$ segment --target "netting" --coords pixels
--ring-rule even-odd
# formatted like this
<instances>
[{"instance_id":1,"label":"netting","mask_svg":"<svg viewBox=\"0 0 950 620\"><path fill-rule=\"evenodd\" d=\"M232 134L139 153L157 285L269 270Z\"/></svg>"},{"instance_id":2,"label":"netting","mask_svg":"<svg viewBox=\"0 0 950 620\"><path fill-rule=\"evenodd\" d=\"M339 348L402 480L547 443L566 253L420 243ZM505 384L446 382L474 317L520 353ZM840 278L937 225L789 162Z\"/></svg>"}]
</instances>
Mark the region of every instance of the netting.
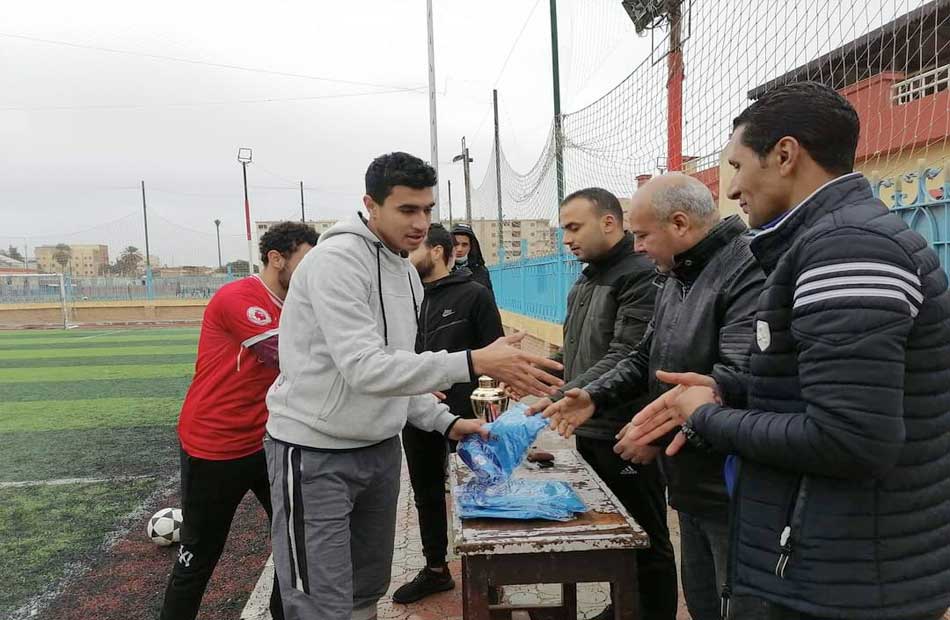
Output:
<instances>
[{"instance_id":1,"label":"netting","mask_svg":"<svg viewBox=\"0 0 950 620\"><path fill-rule=\"evenodd\" d=\"M68 280L61 274L0 274L0 304L19 304L30 309L11 317L7 315L0 316L0 325L15 324L30 324L71 328L72 306Z\"/></svg>"},{"instance_id":2,"label":"netting","mask_svg":"<svg viewBox=\"0 0 950 620\"><path fill-rule=\"evenodd\" d=\"M858 110L863 125L856 166L865 174L886 177L918 170L921 164L942 168L950 158L950 1L889 0L851 1L804 0L796 2L721 0L683 0L681 32L685 76L682 86L682 140L683 170L702 179L718 198L720 191L720 153L728 138L732 119L764 91L779 84L807 79L823 82L845 95ZM665 21L646 35L652 37L652 51L625 79L589 105L563 115L564 191L599 185L625 197L634 192L639 174L653 174L669 169L667 90L669 75L669 24ZM515 127L501 133L501 191L505 218L555 218L557 210L553 125L544 147L529 171L514 170L505 154L505 136L517 131ZM483 180L473 189L473 212L477 218L497 216L497 189L493 152ZM632 22L621 12L610 24L624 23L629 37L635 36ZM575 75L592 71L592 66L567 63ZM604 58L607 46L595 58Z\"/></svg>"}]
</instances>

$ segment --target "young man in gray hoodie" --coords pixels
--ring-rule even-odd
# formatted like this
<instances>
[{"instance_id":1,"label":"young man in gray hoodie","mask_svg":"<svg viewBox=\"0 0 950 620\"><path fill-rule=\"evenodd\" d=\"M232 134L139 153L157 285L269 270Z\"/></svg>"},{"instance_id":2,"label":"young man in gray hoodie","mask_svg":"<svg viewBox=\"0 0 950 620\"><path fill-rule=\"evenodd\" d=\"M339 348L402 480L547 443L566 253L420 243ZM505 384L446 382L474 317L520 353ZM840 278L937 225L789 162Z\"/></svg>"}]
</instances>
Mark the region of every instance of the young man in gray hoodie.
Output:
<instances>
[{"instance_id":1,"label":"young man in gray hoodie","mask_svg":"<svg viewBox=\"0 0 950 620\"><path fill-rule=\"evenodd\" d=\"M359 216L331 228L297 268L281 317L279 350L281 373L266 397L270 414L265 442L274 511L272 542L286 620L369 620L376 617L377 603L389 586L401 465L399 433L408 421L421 430L441 432L453 440L474 432L486 434L478 420L461 420L431 394L457 383L466 383L485 373L528 393L546 397L561 382L543 369L561 370L559 364L513 347L523 336L507 336L478 351L414 353L419 311L424 292L418 273L406 257L425 240L431 218L436 172L421 160L405 153L393 153L377 157L367 169L364 203L370 217Z\"/></svg>"}]
</instances>

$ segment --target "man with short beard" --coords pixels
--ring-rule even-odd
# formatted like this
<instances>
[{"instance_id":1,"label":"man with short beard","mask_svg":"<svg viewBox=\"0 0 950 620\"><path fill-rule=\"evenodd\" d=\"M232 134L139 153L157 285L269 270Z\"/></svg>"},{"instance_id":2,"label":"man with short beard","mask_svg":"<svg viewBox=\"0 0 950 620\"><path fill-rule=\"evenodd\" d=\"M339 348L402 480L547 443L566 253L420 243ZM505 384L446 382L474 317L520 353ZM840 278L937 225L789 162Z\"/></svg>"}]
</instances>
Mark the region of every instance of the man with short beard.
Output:
<instances>
[{"instance_id":1,"label":"man with short beard","mask_svg":"<svg viewBox=\"0 0 950 620\"><path fill-rule=\"evenodd\" d=\"M472 273L467 270L450 271L454 260L454 240L450 232L440 224L431 224L425 242L408 255L423 283L425 295L420 307L419 328L416 338L415 352L443 350L453 352L479 348L489 345L504 334L499 313L490 290L474 281ZM452 589L455 585L446 563L447 547L447 521L445 490L448 445L442 433L421 430L410 423L403 428L402 439L419 519L419 527L426 564L414 579L393 592L393 601L397 603L412 603L434 593ZM478 382L457 383L445 392L444 402L452 413L464 418L475 418L469 399Z\"/></svg>"}]
</instances>

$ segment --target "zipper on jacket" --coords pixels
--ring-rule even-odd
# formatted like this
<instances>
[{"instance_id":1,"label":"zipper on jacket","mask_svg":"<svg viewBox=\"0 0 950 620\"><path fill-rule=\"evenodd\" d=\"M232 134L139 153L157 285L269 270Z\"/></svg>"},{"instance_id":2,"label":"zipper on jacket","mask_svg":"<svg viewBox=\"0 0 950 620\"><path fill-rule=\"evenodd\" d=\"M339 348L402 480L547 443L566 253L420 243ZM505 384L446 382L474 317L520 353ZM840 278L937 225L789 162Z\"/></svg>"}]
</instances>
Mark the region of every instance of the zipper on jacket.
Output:
<instances>
[{"instance_id":1,"label":"zipper on jacket","mask_svg":"<svg viewBox=\"0 0 950 620\"><path fill-rule=\"evenodd\" d=\"M720 612L722 620L727 620L729 616L730 607L731 587L727 581L723 586L721 594L721 603Z\"/></svg>"},{"instance_id":2,"label":"zipper on jacket","mask_svg":"<svg viewBox=\"0 0 950 620\"><path fill-rule=\"evenodd\" d=\"M779 539L780 555L774 571L777 577L784 579L787 566L794 548L794 535L800 528L807 489L807 477L803 475L800 479L791 505L788 512L788 517Z\"/></svg>"},{"instance_id":3,"label":"zipper on jacket","mask_svg":"<svg viewBox=\"0 0 950 620\"><path fill-rule=\"evenodd\" d=\"M735 485L733 495L730 499L729 522L729 544L727 558L726 578L721 590L721 605L720 609L722 620L727 620L729 616L730 602L737 564L738 544L738 526L740 497L742 458L737 458Z\"/></svg>"}]
</instances>

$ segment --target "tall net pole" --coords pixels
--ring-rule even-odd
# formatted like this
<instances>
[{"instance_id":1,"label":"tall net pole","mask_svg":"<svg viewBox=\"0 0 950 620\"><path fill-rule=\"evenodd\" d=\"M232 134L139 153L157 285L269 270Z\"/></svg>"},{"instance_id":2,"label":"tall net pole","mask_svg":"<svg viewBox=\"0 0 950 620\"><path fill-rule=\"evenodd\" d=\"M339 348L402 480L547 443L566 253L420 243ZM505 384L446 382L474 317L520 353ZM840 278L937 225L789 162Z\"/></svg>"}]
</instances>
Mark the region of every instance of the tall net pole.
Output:
<instances>
[{"instance_id":1,"label":"tall net pole","mask_svg":"<svg viewBox=\"0 0 950 620\"><path fill-rule=\"evenodd\" d=\"M494 135L494 148L496 180L498 240L498 256L499 262L504 262L505 256L504 242L503 223L502 193L501 180L500 152L500 135L498 111L498 90L493 88Z\"/></svg>"},{"instance_id":2,"label":"tall net pole","mask_svg":"<svg viewBox=\"0 0 950 620\"><path fill-rule=\"evenodd\" d=\"M557 21L557 0L550 0L550 19L552 66L552 77L554 112L554 132L557 185L557 201L559 205L563 200L564 194L563 135L562 130L561 103Z\"/></svg>"}]
</instances>

